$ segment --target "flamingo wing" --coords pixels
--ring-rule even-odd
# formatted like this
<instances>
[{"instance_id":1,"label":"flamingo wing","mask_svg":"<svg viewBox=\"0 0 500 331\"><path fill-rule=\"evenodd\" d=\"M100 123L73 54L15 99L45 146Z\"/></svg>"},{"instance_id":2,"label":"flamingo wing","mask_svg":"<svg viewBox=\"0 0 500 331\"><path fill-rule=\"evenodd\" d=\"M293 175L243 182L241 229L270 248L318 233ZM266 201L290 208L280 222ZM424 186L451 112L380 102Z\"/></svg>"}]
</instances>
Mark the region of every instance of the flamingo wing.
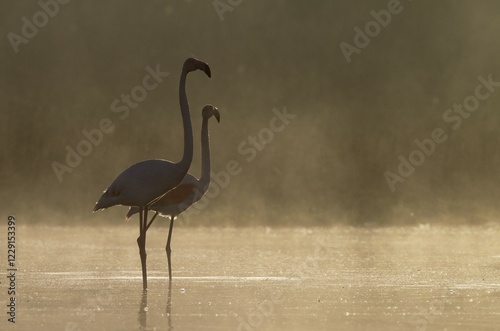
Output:
<instances>
[{"instance_id":1,"label":"flamingo wing","mask_svg":"<svg viewBox=\"0 0 500 331\"><path fill-rule=\"evenodd\" d=\"M197 187L191 183L181 183L180 185L168 192L151 207L167 206L180 204L188 199L195 191Z\"/></svg>"}]
</instances>

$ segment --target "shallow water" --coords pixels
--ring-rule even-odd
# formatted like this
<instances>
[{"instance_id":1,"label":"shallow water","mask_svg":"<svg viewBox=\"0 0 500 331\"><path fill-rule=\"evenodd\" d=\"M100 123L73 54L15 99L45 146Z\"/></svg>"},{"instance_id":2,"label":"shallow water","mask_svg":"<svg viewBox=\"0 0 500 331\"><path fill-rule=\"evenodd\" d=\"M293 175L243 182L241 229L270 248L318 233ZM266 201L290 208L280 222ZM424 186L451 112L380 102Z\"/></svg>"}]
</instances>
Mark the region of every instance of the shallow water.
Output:
<instances>
[{"instance_id":1,"label":"shallow water","mask_svg":"<svg viewBox=\"0 0 500 331\"><path fill-rule=\"evenodd\" d=\"M121 224L114 227L66 227L22 226L17 228L17 301L15 330L26 330L329 330L495 330L500 320L500 227L437 227L429 226L374 228L342 227L303 229L281 228L192 228L179 226L174 229L172 242L173 280L169 286L164 246L168 228L160 226L151 228L147 237L149 289L143 294L138 250L135 242L138 232L135 224ZM6 282L2 281L0 299L6 313ZM0 329L15 329L2 312ZM6 265L6 248L0 250L1 264ZM4 281L6 268L1 268L1 276Z\"/></svg>"}]
</instances>

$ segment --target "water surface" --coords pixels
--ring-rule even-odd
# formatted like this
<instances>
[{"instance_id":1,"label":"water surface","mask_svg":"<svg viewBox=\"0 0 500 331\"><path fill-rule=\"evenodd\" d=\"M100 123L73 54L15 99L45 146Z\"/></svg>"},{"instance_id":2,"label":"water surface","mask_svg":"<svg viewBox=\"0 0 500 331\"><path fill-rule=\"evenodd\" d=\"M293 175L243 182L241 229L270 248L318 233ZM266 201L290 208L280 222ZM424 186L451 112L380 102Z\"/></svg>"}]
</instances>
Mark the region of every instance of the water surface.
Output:
<instances>
[{"instance_id":1,"label":"water surface","mask_svg":"<svg viewBox=\"0 0 500 331\"><path fill-rule=\"evenodd\" d=\"M337 227L327 228L194 228L179 226L174 229L172 247L173 283L169 286L165 249L167 227L150 228L147 240L149 280L148 293L143 293L138 250L135 241L139 230L132 224L121 224L114 227L70 227L24 226L18 227L17 317L16 330L336 330L495 330L500 322L500 232L498 227L455 227L433 226L366 228ZM6 283L2 282L0 300L5 308ZM4 316L0 322L1 329L14 329ZM2 249L0 257L6 262L6 252ZM5 279L5 267L0 275Z\"/></svg>"}]
</instances>

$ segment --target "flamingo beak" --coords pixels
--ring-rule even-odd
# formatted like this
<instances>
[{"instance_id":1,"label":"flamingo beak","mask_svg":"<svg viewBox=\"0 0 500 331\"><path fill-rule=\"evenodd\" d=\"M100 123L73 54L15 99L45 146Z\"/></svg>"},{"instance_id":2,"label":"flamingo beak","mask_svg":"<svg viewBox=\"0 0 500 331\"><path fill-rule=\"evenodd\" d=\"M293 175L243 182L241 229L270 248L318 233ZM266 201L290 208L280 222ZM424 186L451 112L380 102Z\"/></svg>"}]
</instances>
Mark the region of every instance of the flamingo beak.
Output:
<instances>
[{"instance_id":1,"label":"flamingo beak","mask_svg":"<svg viewBox=\"0 0 500 331\"><path fill-rule=\"evenodd\" d=\"M201 70L205 72L208 77L211 78L211 70L208 64L204 63L203 64L203 68Z\"/></svg>"},{"instance_id":2,"label":"flamingo beak","mask_svg":"<svg viewBox=\"0 0 500 331\"><path fill-rule=\"evenodd\" d=\"M220 123L220 114L218 109L214 107L214 115L217 120L218 123Z\"/></svg>"}]
</instances>

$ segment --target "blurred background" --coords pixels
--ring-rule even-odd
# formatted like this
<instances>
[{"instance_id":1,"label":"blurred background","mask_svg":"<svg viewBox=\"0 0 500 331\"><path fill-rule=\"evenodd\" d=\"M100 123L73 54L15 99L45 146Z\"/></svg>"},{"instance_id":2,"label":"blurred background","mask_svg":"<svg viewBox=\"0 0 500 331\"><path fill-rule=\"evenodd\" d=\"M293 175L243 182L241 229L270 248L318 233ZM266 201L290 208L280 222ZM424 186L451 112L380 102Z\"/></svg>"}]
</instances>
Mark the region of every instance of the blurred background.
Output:
<instances>
[{"instance_id":1,"label":"blurred background","mask_svg":"<svg viewBox=\"0 0 500 331\"><path fill-rule=\"evenodd\" d=\"M210 64L213 78L209 79L200 72L190 74L186 85L194 127L195 155L190 172L199 177L201 109L207 102L221 109L221 123L210 122L213 173L223 171L232 159L242 168L190 224L209 225L324 225L409 224L438 222L456 224L496 221L499 211L500 183L499 116L500 90L495 91L455 130L443 118L443 113L475 92L479 75L500 82L499 46L500 4L496 1L400 1L400 12L347 61L340 46L342 42L355 46L355 26L364 31L366 24L375 19L370 11L387 10L388 1L240 1L158 1L114 1L74 1L59 5L58 11L44 23L42 14L36 17L41 25L35 35L13 46L13 33L23 38L23 17L32 22L42 7L35 1L23 2L3 1L0 5L2 44L0 50L0 191L1 211L13 214L24 223L94 224L122 222L127 207L116 207L92 215L93 204L119 173L133 163L154 157L178 161L182 153L182 125L178 102L178 84L182 64L187 57L195 57ZM428 139L435 128L443 128L448 138L403 182L397 182L393 193L384 176L387 170L398 175L399 155L406 159L417 147L414 141ZM75 150L86 137L81 131L97 129L102 118L109 118L114 128L74 167L59 178L54 170L54 161L65 166L68 148ZM169 75L121 120L122 112L112 112L112 103L142 83L149 67L158 67ZM274 109L296 115L282 132L276 132L250 162L237 148L252 136L268 137L270 121L275 115Z\"/></svg>"}]
</instances>

